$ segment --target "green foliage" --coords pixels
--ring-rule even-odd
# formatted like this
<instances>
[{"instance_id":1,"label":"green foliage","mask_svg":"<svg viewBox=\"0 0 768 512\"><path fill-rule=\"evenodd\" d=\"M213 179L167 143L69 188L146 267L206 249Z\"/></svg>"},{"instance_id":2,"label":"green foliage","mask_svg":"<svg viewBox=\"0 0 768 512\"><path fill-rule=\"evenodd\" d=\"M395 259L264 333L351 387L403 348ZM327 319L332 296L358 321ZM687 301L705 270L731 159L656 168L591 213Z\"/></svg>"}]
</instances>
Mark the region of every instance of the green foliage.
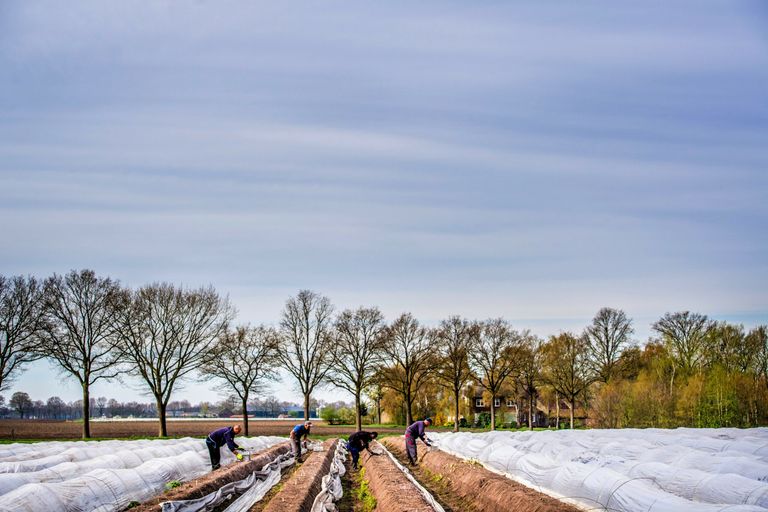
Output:
<instances>
[{"instance_id":1,"label":"green foliage","mask_svg":"<svg viewBox=\"0 0 768 512\"><path fill-rule=\"evenodd\" d=\"M477 417L475 422L474 427L479 428L485 428L490 426L491 421L489 412L481 412Z\"/></svg>"},{"instance_id":2,"label":"green foliage","mask_svg":"<svg viewBox=\"0 0 768 512\"><path fill-rule=\"evenodd\" d=\"M169 491L182 485L183 484L179 481L177 480L173 480L165 484L165 491Z\"/></svg>"},{"instance_id":3,"label":"green foliage","mask_svg":"<svg viewBox=\"0 0 768 512\"><path fill-rule=\"evenodd\" d=\"M359 473L357 479L358 487L356 491L356 496L361 503L363 512L372 512L376 507L377 503L375 497L371 494L368 481L365 478L365 468L362 468Z\"/></svg>"},{"instance_id":4,"label":"green foliage","mask_svg":"<svg viewBox=\"0 0 768 512\"><path fill-rule=\"evenodd\" d=\"M327 405L322 408L320 414L321 419L327 421L330 425L353 424L355 423L355 419L354 408L348 407L338 407L334 405Z\"/></svg>"},{"instance_id":5,"label":"green foliage","mask_svg":"<svg viewBox=\"0 0 768 512\"><path fill-rule=\"evenodd\" d=\"M135 500L131 500L133 501L130 501L127 507L127 509L131 509L139 506L140 504L140 502Z\"/></svg>"}]
</instances>

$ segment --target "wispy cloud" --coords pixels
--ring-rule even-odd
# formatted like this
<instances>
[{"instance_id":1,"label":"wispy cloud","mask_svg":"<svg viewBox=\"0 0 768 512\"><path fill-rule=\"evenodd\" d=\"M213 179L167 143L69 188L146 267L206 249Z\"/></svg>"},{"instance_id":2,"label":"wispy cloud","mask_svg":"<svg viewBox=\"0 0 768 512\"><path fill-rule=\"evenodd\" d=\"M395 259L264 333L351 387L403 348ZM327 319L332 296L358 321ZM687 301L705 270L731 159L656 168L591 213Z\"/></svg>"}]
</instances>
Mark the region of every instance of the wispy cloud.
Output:
<instances>
[{"instance_id":1,"label":"wispy cloud","mask_svg":"<svg viewBox=\"0 0 768 512\"><path fill-rule=\"evenodd\" d=\"M764 14L754 4L723 2L627 5L586 2L578 5L422 3L342 3L274 5L238 2L79 2L4 2L0 7L0 214L4 244L0 244L0 272L42 274L89 266L135 285L156 280L213 284L233 297L244 321L275 321L286 296L306 286L330 295L341 308L376 303L390 316L409 309L429 323L456 313L478 318L503 315L542 334L580 327L602 305L622 307L639 319L638 336L647 336L649 319L682 307L749 322L767 321L768 193L768 41Z\"/></svg>"}]
</instances>

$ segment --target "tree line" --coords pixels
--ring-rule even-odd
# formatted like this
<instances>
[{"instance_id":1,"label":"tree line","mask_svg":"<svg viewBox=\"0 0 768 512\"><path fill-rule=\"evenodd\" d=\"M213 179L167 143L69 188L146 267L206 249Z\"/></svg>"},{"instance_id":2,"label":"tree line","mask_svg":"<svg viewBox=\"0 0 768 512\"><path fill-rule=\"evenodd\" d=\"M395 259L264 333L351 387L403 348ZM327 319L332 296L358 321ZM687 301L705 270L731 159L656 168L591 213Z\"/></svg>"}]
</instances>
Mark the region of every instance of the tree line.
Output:
<instances>
[{"instance_id":1,"label":"tree line","mask_svg":"<svg viewBox=\"0 0 768 512\"><path fill-rule=\"evenodd\" d=\"M633 322L622 310L602 308L582 333L564 332L544 340L499 318L479 321L452 316L430 329L407 312L388 323L376 306L336 311L329 298L305 289L286 301L277 326L234 325L235 308L211 286L191 289L158 282L133 290L108 277L99 277L91 270L80 270L39 280L34 277L0 277L0 392L6 388L27 362L46 357L82 386L83 437L90 437L90 386L96 381L130 375L137 377L154 398L161 436L167 436L166 411L175 389L187 378L212 379L239 399L247 433L247 404L282 368L293 378L304 398L304 418L309 418L311 397L318 387L329 384L347 391L355 401L355 425L360 429L364 398L370 399L380 420L382 407L393 401L402 404L406 423L412 422L415 412L434 415L443 405L451 408L454 427L459 428L461 397L469 383L477 383L491 398L491 427L496 428L494 397L511 394L528 404L529 426L539 399L554 394L558 409L561 400L569 407L571 428L578 408L599 426L634 426L713 425L747 425L766 421L766 384L768 380L768 334L764 325L747 332L740 326L715 322L700 314L685 312L668 313L653 325L655 336L641 349L633 340Z\"/></svg>"},{"instance_id":2,"label":"tree line","mask_svg":"<svg viewBox=\"0 0 768 512\"><path fill-rule=\"evenodd\" d=\"M5 396L0 395L0 418L26 418L60 420L78 420L82 418L82 402L78 400L67 402L57 396L50 397L46 400L34 400L25 391L15 391L6 402ZM214 403L206 401L193 404L186 400L173 400L167 406L168 415L172 417L189 417L202 418L231 417L241 408L238 396L231 395ZM157 416L156 404L149 402L128 401L124 402L101 396L91 400L89 409L93 417L116 419L127 418L152 418ZM295 403L278 400L274 395L261 398L252 398L248 404L249 414L257 417L275 418L281 415L293 415L299 406ZM318 403L312 403L313 407L319 407Z\"/></svg>"}]
</instances>

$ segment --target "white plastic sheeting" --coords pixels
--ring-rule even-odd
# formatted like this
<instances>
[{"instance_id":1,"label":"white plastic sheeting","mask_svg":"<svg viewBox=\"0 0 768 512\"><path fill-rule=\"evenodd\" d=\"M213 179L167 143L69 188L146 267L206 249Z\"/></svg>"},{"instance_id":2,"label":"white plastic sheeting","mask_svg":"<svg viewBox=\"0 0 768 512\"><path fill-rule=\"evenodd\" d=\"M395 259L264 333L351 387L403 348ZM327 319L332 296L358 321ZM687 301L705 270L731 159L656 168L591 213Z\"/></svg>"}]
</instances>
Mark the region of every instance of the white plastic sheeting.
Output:
<instances>
[{"instance_id":1,"label":"white plastic sheeting","mask_svg":"<svg viewBox=\"0 0 768 512\"><path fill-rule=\"evenodd\" d=\"M336 447L330 469L328 474L323 476L321 486L321 490L316 497L311 508L311 512L336 512L337 508L335 502L339 501L343 495L343 491L341 479L346 472L345 462L348 452L345 446L346 444L342 439L336 443Z\"/></svg>"},{"instance_id":2,"label":"white plastic sheeting","mask_svg":"<svg viewBox=\"0 0 768 512\"><path fill-rule=\"evenodd\" d=\"M740 512L768 512L768 429L681 429L671 430L649 429L519 432L431 434L442 450L467 459L476 459L489 468L551 495L573 501L589 509L634 512L712 512L719 511Z\"/></svg>"},{"instance_id":3,"label":"white plastic sheeting","mask_svg":"<svg viewBox=\"0 0 768 512\"><path fill-rule=\"evenodd\" d=\"M0 468L8 470L0 475L0 512L19 512L48 510L67 511L115 511L124 509L133 501L143 501L162 491L167 483L174 480L183 481L197 477L210 471L210 461L204 439L185 438L170 440L133 441L108 441L40 443L23 448L14 444L0 452ZM237 438L238 445L253 451L262 450L286 441L279 437ZM236 459L227 449L222 449L222 464L231 463Z\"/></svg>"}]
</instances>

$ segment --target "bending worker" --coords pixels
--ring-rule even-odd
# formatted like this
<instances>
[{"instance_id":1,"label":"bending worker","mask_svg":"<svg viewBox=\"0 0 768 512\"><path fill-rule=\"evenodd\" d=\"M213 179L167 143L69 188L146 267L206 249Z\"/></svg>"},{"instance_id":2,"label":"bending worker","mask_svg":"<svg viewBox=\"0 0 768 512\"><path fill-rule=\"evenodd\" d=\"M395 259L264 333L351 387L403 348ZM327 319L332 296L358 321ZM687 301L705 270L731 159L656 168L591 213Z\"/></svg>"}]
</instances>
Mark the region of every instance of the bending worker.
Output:
<instances>
[{"instance_id":1,"label":"bending worker","mask_svg":"<svg viewBox=\"0 0 768 512\"><path fill-rule=\"evenodd\" d=\"M407 428L405 434L405 441L406 451L411 465L417 465L417 454L416 439L419 438L428 446L432 446L425 436L425 431L426 427L430 426L432 422L431 418L427 418L422 421L416 421Z\"/></svg>"},{"instance_id":2,"label":"bending worker","mask_svg":"<svg viewBox=\"0 0 768 512\"><path fill-rule=\"evenodd\" d=\"M238 452L242 449L235 443L234 439L235 435L239 435L241 431L240 425L220 428L210 433L206 439L206 444L209 450L212 468L213 471L220 467L220 448L226 444L239 461L243 461L243 456Z\"/></svg>"},{"instance_id":3,"label":"bending worker","mask_svg":"<svg viewBox=\"0 0 768 512\"><path fill-rule=\"evenodd\" d=\"M352 456L353 466L354 470L358 468L358 464L360 452L364 449L368 451L372 455L378 455L369 449L369 443L377 438L377 432L358 431L354 433L348 438L348 442L346 446Z\"/></svg>"},{"instance_id":4,"label":"bending worker","mask_svg":"<svg viewBox=\"0 0 768 512\"><path fill-rule=\"evenodd\" d=\"M292 430L290 434L290 439L292 450L292 452L297 460L301 457L301 446L302 436L306 441L310 432L312 425L312 421L306 421L302 424L296 425Z\"/></svg>"}]
</instances>

